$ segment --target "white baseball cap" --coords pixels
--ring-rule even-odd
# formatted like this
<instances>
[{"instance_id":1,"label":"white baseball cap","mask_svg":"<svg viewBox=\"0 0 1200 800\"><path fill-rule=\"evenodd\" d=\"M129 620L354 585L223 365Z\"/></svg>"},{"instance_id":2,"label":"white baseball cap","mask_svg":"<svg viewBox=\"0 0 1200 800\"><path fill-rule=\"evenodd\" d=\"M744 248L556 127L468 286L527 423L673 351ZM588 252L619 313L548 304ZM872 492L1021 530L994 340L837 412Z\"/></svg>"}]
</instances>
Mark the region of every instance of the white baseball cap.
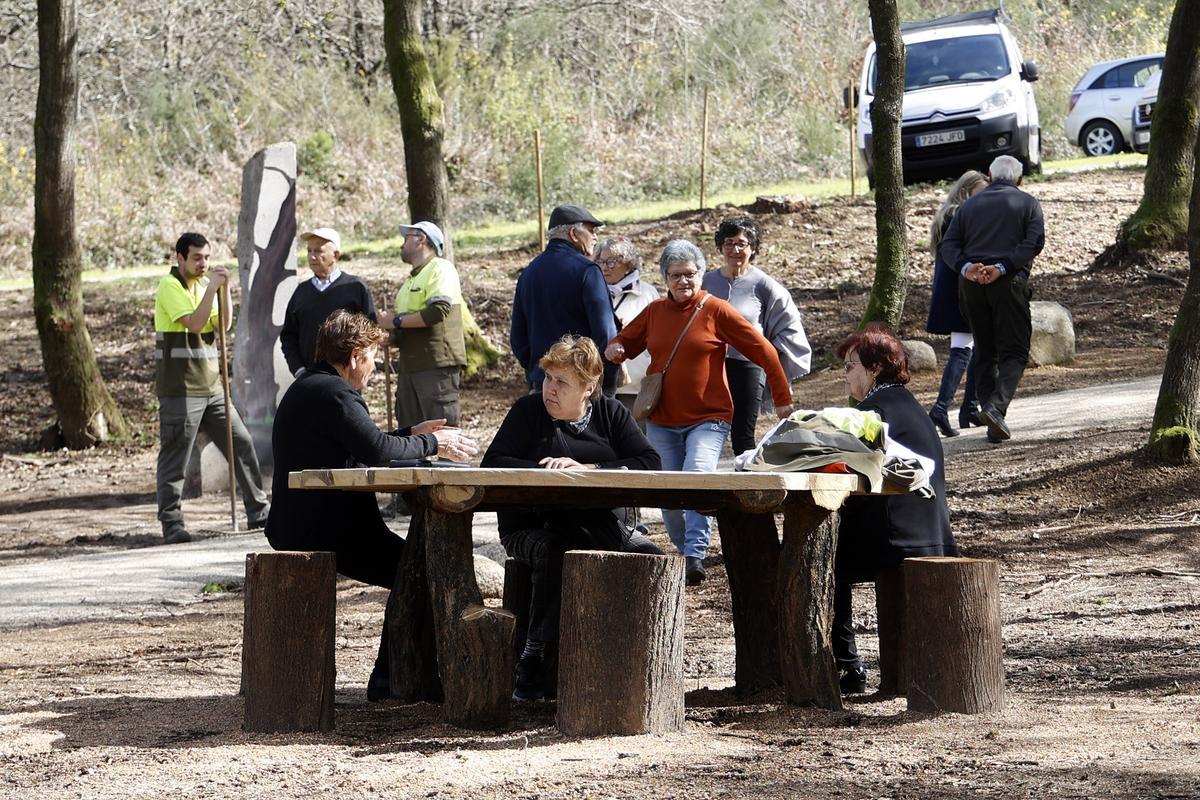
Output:
<instances>
[{"instance_id":1,"label":"white baseball cap","mask_svg":"<svg viewBox=\"0 0 1200 800\"><path fill-rule=\"evenodd\" d=\"M432 245L439 256L442 255L445 238L440 228L432 222L428 221L420 221L410 225L400 225L399 230L402 235L406 235L409 231L417 231L425 235Z\"/></svg>"},{"instance_id":2,"label":"white baseball cap","mask_svg":"<svg viewBox=\"0 0 1200 800\"><path fill-rule=\"evenodd\" d=\"M323 239L332 243L335 251L341 252L340 236L335 229L326 227L320 227L300 234L299 239L306 242L309 238L318 238Z\"/></svg>"}]
</instances>

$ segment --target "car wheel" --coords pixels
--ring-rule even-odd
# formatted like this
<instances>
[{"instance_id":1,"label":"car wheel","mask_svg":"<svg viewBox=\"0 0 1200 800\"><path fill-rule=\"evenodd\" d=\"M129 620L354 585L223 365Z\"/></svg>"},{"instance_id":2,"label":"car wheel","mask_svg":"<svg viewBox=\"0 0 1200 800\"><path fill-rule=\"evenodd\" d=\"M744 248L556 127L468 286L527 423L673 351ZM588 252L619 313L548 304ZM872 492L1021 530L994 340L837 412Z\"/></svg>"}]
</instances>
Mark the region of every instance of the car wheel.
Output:
<instances>
[{"instance_id":1,"label":"car wheel","mask_svg":"<svg viewBox=\"0 0 1200 800\"><path fill-rule=\"evenodd\" d=\"M1085 153L1091 157L1110 155L1121 151L1124 145L1122 136L1117 128L1109 122L1103 121L1097 121L1086 126L1081 135L1081 143Z\"/></svg>"}]
</instances>

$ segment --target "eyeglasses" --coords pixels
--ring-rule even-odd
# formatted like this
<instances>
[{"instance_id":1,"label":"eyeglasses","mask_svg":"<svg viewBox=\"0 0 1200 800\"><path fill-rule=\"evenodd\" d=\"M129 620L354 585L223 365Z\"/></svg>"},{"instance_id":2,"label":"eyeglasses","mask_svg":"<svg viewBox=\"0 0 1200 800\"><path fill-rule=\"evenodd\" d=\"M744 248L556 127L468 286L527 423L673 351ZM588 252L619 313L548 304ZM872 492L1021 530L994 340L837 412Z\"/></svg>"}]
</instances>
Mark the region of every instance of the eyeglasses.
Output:
<instances>
[{"instance_id":1,"label":"eyeglasses","mask_svg":"<svg viewBox=\"0 0 1200 800\"><path fill-rule=\"evenodd\" d=\"M666 277L668 281L677 283L684 282L690 282L694 280L699 273L696 271L688 271L690 272L676 273L668 273Z\"/></svg>"},{"instance_id":2,"label":"eyeglasses","mask_svg":"<svg viewBox=\"0 0 1200 800\"><path fill-rule=\"evenodd\" d=\"M600 267L605 270L619 266L623 263L621 259L615 257L611 257L606 259L597 259L595 263Z\"/></svg>"},{"instance_id":3,"label":"eyeglasses","mask_svg":"<svg viewBox=\"0 0 1200 800\"><path fill-rule=\"evenodd\" d=\"M751 243L748 241L744 241L731 239L727 239L722 242L721 248L724 249L739 251L747 250L751 248Z\"/></svg>"},{"instance_id":4,"label":"eyeglasses","mask_svg":"<svg viewBox=\"0 0 1200 800\"><path fill-rule=\"evenodd\" d=\"M857 366L861 365L861 361L849 360L844 362L844 368L846 372L849 372L853 366Z\"/></svg>"}]
</instances>

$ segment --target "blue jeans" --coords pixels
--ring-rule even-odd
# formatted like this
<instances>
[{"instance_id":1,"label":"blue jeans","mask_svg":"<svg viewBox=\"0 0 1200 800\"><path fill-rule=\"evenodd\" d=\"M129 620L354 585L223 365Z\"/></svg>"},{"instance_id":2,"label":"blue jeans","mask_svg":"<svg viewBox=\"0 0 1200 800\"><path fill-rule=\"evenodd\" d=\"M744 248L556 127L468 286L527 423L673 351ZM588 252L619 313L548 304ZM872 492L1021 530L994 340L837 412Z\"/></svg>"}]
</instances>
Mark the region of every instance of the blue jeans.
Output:
<instances>
[{"instance_id":1,"label":"blue jeans","mask_svg":"<svg viewBox=\"0 0 1200 800\"><path fill-rule=\"evenodd\" d=\"M698 472L715 472L719 457L730 431L730 424L722 420L713 420L686 426L663 426L647 421L646 436L661 457L663 469L668 470ZM684 556L702 558L706 556L711 536L711 518L691 510L661 509L669 539Z\"/></svg>"}]
</instances>

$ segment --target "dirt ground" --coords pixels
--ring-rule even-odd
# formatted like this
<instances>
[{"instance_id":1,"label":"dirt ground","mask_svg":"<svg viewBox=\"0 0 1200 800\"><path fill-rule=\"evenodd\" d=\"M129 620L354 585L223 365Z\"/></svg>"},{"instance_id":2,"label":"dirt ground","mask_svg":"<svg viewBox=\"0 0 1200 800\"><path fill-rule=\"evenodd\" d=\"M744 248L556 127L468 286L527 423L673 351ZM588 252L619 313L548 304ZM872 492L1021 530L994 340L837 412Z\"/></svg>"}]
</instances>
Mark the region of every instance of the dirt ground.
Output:
<instances>
[{"instance_id":1,"label":"dirt ground","mask_svg":"<svg viewBox=\"0 0 1200 800\"><path fill-rule=\"evenodd\" d=\"M948 460L947 481L954 533L965 553L1001 561L1007 705L997 714L933 716L908 712L902 699L854 697L840 714L789 706L771 694L745 700L733 697L731 613L719 546L713 550L709 581L687 594L687 724L676 736L570 740L556 733L552 703L518 707L508 730L467 733L444 724L438 707L366 703L365 689L385 594L348 581L339 584L337 731L327 735L257 735L240 731L241 596L235 592L152 619L4 631L0 648L0 797L431 797L560 798L690 797L937 798L945 797L1200 798L1200 470L1147 465L1135 454L1149 430L1146 419L1116 419L1103 429L1065 438L1012 443ZM156 438L151 322L154 280L88 284L88 319L106 379L134 425L131 440L87 453L29 452L50 417L28 291L0 292L0 327L7 331L0 366L0 409L7 423L0 435L0 587L5 563L156 544L160 540L151 509ZM1060 302L1074 315L1079 355L1074 364L1028 370L1020 395L1111 383L1157 374L1187 271L1183 253L1121 273L1085 271L1141 195L1140 170L1058 176L1029 185L1047 213L1047 248L1034 270L1035 297ZM843 403L846 394L829 352L860 317L872 275L873 207L863 199L802 202L793 213L762 214L767 248L759 263L796 292L815 351L814 374L796 385L801 405ZM533 252L529 248L460 256L466 291L488 333L503 342L514 275ZM923 245L938 192L929 188L912 197L910 285L902 335L930 340L944 356L946 339L923 334L931 264ZM470 381L464 393L465 426L486 442L521 385L510 361ZM668 237L706 242L725 209L623 226L650 259ZM401 274L398 258L359 259L345 268L368 279L381 299L392 295ZM872 672L877 648L871 587L861 587L855 599L861 646ZM207 499L193 503L200 525L219 525L221 503ZM917 373L913 388L924 403L932 400L938 373ZM382 385L367 394L382 418Z\"/></svg>"}]
</instances>

